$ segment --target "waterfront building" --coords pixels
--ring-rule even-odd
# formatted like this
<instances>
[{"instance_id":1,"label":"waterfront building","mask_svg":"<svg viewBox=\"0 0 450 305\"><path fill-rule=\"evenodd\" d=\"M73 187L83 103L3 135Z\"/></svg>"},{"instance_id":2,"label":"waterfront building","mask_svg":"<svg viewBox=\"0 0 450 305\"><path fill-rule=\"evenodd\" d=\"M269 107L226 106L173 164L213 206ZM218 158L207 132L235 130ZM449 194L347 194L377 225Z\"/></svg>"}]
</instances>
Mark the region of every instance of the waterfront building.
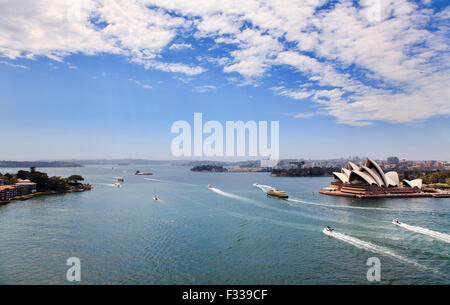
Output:
<instances>
[{"instance_id":1,"label":"waterfront building","mask_svg":"<svg viewBox=\"0 0 450 305\"><path fill-rule=\"evenodd\" d=\"M394 156L390 157L389 156L386 160L388 164L391 164L396 165L400 163L400 159L399 161L398 157Z\"/></svg>"},{"instance_id":2,"label":"waterfront building","mask_svg":"<svg viewBox=\"0 0 450 305\"><path fill-rule=\"evenodd\" d=\"M0 201L8 201L13 198L17 195L17 191L15 186L9 185L3 185L1 186L0 187Z\"/></svg>"},{"instance_id":3,"label":"waterfront building","mask_svg":"<svg viewBox=\"0 0 450 305\"><path fill-rule=\"evenodd\" d=\"M17 194L18 196L23 195L27 195L33 193L34 193L37 191L37 187L36 183L30 182L18 182L20 183L16 183L15 186L17 190Z\"/></svg>"},{"instance_id":4,"label":"waterfront building","mask_svg":"<svg viewBox=\"0 0 450 305\"><path fill-rule=\"evenodd\" d=\"M367 198L374 197L381 197L420 196L423 194L422 185L422 180L418 179L411 181L405 180L401 183L397 172L391 171L384 173L383 169L373 160L368 157L364 164L358 165L352 162L348 162L347 168L342 168L341 172L334 172L333 175L336 178L331 183L328 189L321 190L321 193L329 195Z\"/></svg>"}]
</instances>

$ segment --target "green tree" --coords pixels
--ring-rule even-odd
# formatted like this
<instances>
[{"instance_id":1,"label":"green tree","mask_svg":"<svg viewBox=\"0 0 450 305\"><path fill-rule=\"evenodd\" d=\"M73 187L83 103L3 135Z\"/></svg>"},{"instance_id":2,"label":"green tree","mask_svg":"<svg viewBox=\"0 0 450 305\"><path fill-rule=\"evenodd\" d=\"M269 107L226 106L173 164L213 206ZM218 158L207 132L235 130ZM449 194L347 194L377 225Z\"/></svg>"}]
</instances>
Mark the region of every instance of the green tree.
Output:
<instances>
[{"instance_id":1,"label":"green tree","mask_svg":"<svg viewBox=\"0 0 450 305\"><path fill-rule=\"evenodd\" d=\"M67 179L69 183L71 183L78 184L80 180L81 181L84 181L84 178L82 176L78 175L73 175L67 178Z\"/></svg>"},{"instance_id":2,"label":"green tree","mask_svg":"<svg viewBox=\"0 0 450 305\"><path fill-rule=\"evenodd\" d=\"M51 190L54 190L58 192L63 192L68 190L69 189L69 185L66 179L61 179L63 178L59 177L54 176L54 177L49 178L49 186Z\"/></svg>"},{"instance_id":3,"label":"green tree","mask_svg":"<svg viewBox=\"0 0 450 305\"><path fill-rule=\"evenodd\" d=\"M29 176L29 180L36 183L38 192L39 191L43 191L51 189L50 188L50 181L48 175L45 173L40 172L36 171L37 172L30 173Z\"/></svg>"},{"instance_id":4,"label":"green tree","mask_svg":"<svg viewBox=\"0 0 450 305\"><path fill-rule=\"evenodd\" d=\"M19 170L16 176L17 176L18 179L24 179L22 180L29 179L29 176L30 172L22 170Z\"/></svg>"}]
</instances>

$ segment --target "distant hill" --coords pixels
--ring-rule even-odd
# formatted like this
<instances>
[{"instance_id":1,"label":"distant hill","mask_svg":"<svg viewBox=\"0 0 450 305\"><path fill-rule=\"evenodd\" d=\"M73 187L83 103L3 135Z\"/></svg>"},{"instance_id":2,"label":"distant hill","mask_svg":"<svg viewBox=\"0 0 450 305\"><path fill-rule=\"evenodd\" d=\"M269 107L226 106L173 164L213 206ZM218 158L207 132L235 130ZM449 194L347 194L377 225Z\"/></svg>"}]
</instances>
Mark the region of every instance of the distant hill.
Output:
<instances>
[{"instance_id":1,"label":"distant hill","mask_svg":"<svg viewBox=\"0 0 450 305\"><path fill-rule=\"evenodd\" d=\"M54 167L52 168L59 167L82 167L84 166L77 163L62 161L0 161L0 167L7 168L27 168L31 167L44 168L49 167L47 168Z\"/></svg>"},{"instance_id":2,"label":"distant hill","mask_svg":"<svg viewBox=\"0 0 450 305\"><path fill-rule=\"evenodd\" d=\"M117 165L121 166L134 165L158 165L171 164L171 161L161 160L156 160L136 159L69 159L63 161L78 163L76 164L89 165Z\"/></svg>"},{"instance_id":3,"label":"distant hill","mask_svg":"<svg viewBox=\"0 0 450 305\"><path fill-rule=\"evenodd\" d=\"M227 169L222 166L206 165L199 165L201 166L196 166L192 168L191 167L191 171L198 172L227 172Z\"/></svg>"}]
</instances>

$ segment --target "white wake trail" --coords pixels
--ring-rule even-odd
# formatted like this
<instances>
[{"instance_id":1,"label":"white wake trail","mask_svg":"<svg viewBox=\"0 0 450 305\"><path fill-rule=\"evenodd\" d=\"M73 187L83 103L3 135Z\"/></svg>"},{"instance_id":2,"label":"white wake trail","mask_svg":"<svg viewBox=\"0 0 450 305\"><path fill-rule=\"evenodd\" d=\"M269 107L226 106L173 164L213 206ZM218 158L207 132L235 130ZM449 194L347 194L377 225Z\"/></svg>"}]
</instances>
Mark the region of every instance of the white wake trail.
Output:
<instances>
[{"instance_id":1,"label":"white wake trail","mask_svg":"<svg viewBox=\"0 0 450 305\"><path fill-rule=\"evenodd\" d=\"M416 260L406 258L398 254L387 248L370 243L341 233L334 232L329 232L324 229L322 232L328 236L333 237L356 247L363 250L383 255L389 256L403 263L410 264L415 266L420 269L427 270L431 270L431 269L425 266L420 264ZM432 270L432 271L436 273L440 273L438 271Z\"/></svg>"},{"instance_id":2,"label":"white wake trail","mask_svg":"<svg viewBox=\"0 0 450 305\"><path fill-rule=\"evenodd\" d=\"M289 198L288 201L306 204L311 205L326 207L331 208L347 208L352 209L373 210L379 210L390 211L394 211L394 209L384 208L369 207L349 206L344 206L325 204L312 202L301 200ZM260 189L264 192L266 193L270 190L275 189L274 187L268 185L264 185L257 183L255 183L252 185Z\"/></svg>"},{"instance_id":3,"label":"white wake trail","mask_svg":"<svg viewBox=\"0 0 450 305\"><path fill-rule=\"evenodd\" d=\"M159 182L164 183L170 183L186 185L191 186L195 186L197 187L201 185L187 183L174 181L164 180L157 179L151 178L144 178L144 180L151 181Z\"/></svg>"},{"instance_id":4,"label":"white wake trail","mask_svg":"<svg viewBox=\"0 0 450 305\"><path fill-rule=\"evenodd\" d=\"M352 206L334 205L318 203L301 200L290 198L287 200L294 202L296 202L310 205L321 206L331 208L345 208L352 209L371 210L375 210L392 211L396 211L395 209L385 208L368 207Z\"/></svg>"},{"instance_id":5,"label":"white wake trail","mask_svg":"<svg viewBox=\"0 0 450 305\"><path fill-rule=\"evenodd\" d=\"M275 190L275 188L271 186L266 185L262 185L258 183L255 183L252 185L260 189L264 192L266 193L270 190Z\"/></svg>"},{"instance_id":6,"label":"white wake trail","mask_svg":"<svg viewBox=\"0 0 450 305\"><path fill-rule=\"evenodd\" d=\"M247 202L262 209L270 210L289 214L296 215L306 218L319 220L322 221L329 221L329 219L327 218L322 217L314 215L305 214L298 211L289 210L285 210L275 207L269 205L265 205L261 204L257 201L249 198L243 197L225 192L219 189L213 187L209 189L220 195L231 198L237 199L242 201ZM284 199L282 203L285 203ZM287 205L291 205L288 202Z\"/></svg>"},{"instance_id":7,"label":"white wake trail","mask_svg":"<svg viewBox=\"0 0 450 305\"><path fill-rule=\"evenodd\" d=\"M167 183L169 183L169 181L162 180L150 178L144 178L144 180L153 181Z\"/></svg>"},{"instance_id":8,"label":"white wake trail","mask_svg":"<svg viewBox=\"0 0 450 305\"><path fill-rule=\"evenodd\" d=\"M209 189L220 195L231 198L248 202L252 202L252 200L247 198L236 195L222 191L222 190L213 187L209 188Z\"/></svg>"},{"instance_id":9,"label":"white wake trail","mask_svg":"<svg viewBox=\"0 0 450 305\"><path fill-rule=\"evenodd\" d=\"M450 243L450 236L449 234L433 231L429 229L417 226L414 226L403 223L399 223L401 224L395 224L410 231L411 231L429 236L447 243Z\"/></svg>"},{"instance_id":10,"label":"white wake trail","mask_svg":"<svg viewBox=\"0 0 450 305\"><path fill-rule=\"evenodd\" d=\"M96 183L94 184L101 185L111 187L117 188L117 185L108 183Z\"/></svg>"},{"instance_id":11,"label":"white wake trail","mask_svg":"<svg viewBox=\"0 0 450 305\"><path fill-rule=\"evenodd\" d=\"M353 206L337 205L325 204L314 202L312 202L290 198L289 197L288 201L300 203L310 205L320 206L330 208L354 209L365 210L377 210L390 212L391 211L396 212L394 211L407 212L424 212L423 210L413 209L399 209L391 208L371 207Z\"/></svg>"}]
</instances>

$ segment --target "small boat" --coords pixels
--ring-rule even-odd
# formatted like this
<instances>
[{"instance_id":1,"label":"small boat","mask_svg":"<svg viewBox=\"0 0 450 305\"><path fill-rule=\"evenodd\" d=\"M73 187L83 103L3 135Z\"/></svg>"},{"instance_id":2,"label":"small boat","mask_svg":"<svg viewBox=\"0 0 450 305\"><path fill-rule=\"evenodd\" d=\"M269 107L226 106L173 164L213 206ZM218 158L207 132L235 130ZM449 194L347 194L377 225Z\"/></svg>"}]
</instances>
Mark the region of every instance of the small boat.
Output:
<instances>
[{"instance_id":1,"label":"small boat","mask_svg":"<svg viewBox=\"0 0 450 305\"><path fill-rule=\"evenodd\" d=\"M322 232L327 235L329 235L329 236L333 234L334 229L329 226L328 226L324 228Z\"/></svg>"},{"instance_id":2,"label":"small boat","mask_svg":"<svg viewBox=\"0 0 450 305\"><path fill-rule=\"evenodd\" d=\"M140 172L138 169L135 173L135 175L153 175L153 173L149 172Z\"/></svg>"},{"instance_id":3,"label":"small boat","mask_svg":"<svg viewBox=\"0 0 450 305\"><path fill-rule=\"evenodd\" d=\"M154 201L158 201L160 199L158 197L154 196L153 199Z\"/></svg>"},{"instance_id":4,"label":"small boat","mask_svg":"<svg viewBox=\"0 0 450 305\"><path fill-rule=\"evenodd\" d=\"M112 184L115 186L113 187L117 187L120 188L121 186L121 184L116 182L117 183Z\"/></svg>"},{"instance_id":5,"label":"small boat","mask_svg":"<svg viewBox=\"0 0 450 305\"><path fill-rule=\"evenodd\" d=\"M398 219L394 219L392 223L396 225L400 225L401 224Z\"/></svg>"},{"instance_id":6,"label":"small boat","mask_svg":"<svg viewBox=\"0 0 450 305\"><path fill-rule=\"evenodd\" d=\"M211 189L212 188L214 187L210 184L208 184L207 187Z\"/></svg>"},{"instance_id":7,"label":"small boat","mask_svg":"<svg viewBox=\"0 0 450 305\"><path fill-rule=\"evenodd\" d=\"M269 190L266 194L269 196L271 196L284 199L288 199L288 196L286 192L284 191L280 191L273 189Z\"/></svg>"},{"instance_id":8,"label":"small boat","mask_svg":"<svg viewBox=\"0 0 450 305\"><path fill-rule=\"evenodd\" d=\"M117 181L120 182L124 182L124 178L122 177L117 177Z\"/></svg>"}]
</instances>

